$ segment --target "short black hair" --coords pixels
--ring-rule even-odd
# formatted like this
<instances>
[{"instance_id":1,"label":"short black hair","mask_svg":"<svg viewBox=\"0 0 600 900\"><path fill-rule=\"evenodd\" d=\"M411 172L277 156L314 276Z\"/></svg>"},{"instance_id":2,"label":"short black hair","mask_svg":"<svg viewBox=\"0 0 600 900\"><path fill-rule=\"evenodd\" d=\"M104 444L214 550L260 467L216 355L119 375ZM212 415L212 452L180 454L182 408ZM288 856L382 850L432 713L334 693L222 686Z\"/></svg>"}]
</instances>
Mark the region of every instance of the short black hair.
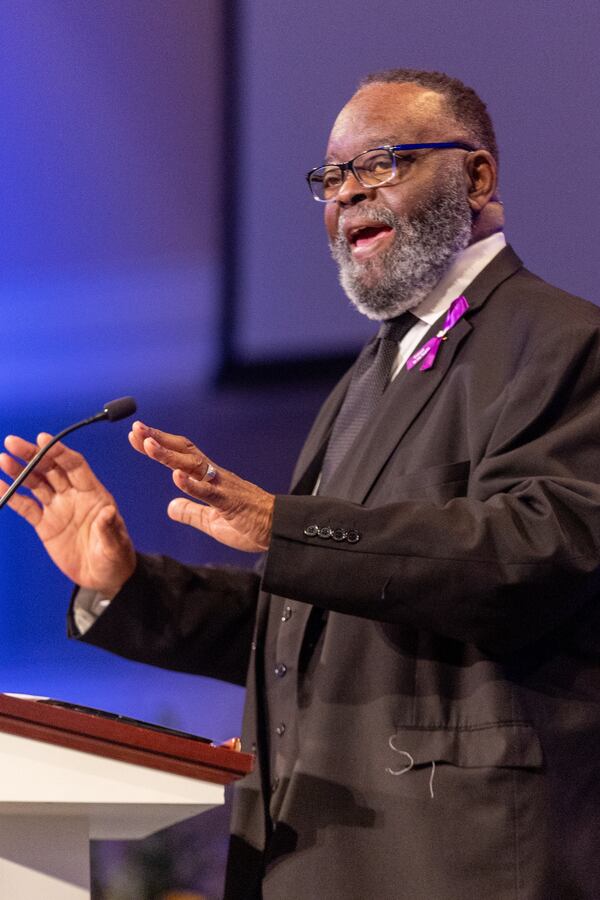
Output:
<instances>
[{"instance_id":1,"label":"short black hair","mask_svg":"<svg viewBox=\"0 0 600 900\"><path fill-rule=\"evenodd\" d=\"M359 89L367 85L377 83L413 83L441 94L446 99L450 111L461 125L465 127L474 143L490 152L498 163L498 148L493 124L485 103L472 88L466 85L458 79L441 72L403 68L384 70L367 75L359 84Z\"/></svg>"}]
</instances>

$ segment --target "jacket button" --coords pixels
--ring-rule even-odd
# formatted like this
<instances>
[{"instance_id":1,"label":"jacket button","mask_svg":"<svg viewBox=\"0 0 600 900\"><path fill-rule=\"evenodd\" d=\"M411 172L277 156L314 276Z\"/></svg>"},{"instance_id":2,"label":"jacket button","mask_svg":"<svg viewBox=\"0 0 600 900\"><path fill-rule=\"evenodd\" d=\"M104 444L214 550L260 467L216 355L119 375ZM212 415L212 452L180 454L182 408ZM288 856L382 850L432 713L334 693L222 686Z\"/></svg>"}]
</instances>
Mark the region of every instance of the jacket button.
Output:
<instances>
[{"instance_id":1,"label":"jacket button","mask_svg":"<svg viewBox=\"0 0 600 900\"><path fill-rule=\"evenodd\" d=\"M291 618L293 611L291 607L292 606L286 605L283 610L281 616L281 621L284 622L288 621Z\"/></svg>"},{"instance_id":2,"label":"jacket button","mask_svg":"<svg viewBox=\"0 0 600 900\"><path fill-rule=\"evenodd\" d=\"M335 528L332 532L332 538L336 541L343 541L347 538L348 534L343 528Z\"/></svg>"},{"instance_id":3,"label":"jacket button","mask_svg":"<svg viewBox=\"0 0 600 900\"><path fill-rule=\"evenodd\" d=\"M347 534L346 540L350 543L357 543L360 539L360 535L357 531L353 530L349 530Z\"/></svg>"},{"instance_id":4,"label":"jacket button","mask_svg":"<svg viewBox=\"0 0 600 900\"><path fill-rule=\"evenodd\" d=\"M287 667L284 663L280 663L275 666L274 671L275 676L279 678L284 677L287 671Z\"/></svg>"},{"instance_id":5,"label":"jacket button","mask_svg":"<svg viewBox=\"0 0 600 900\"><path fill-rule=\"evenodd\" d=\"M304 535L311 537L317 536L319 532L319 527L315 524L311 524L304 529Z\"/></svg>"},{"instance_id":6,"label":"jacket button","mask_svg":"<svg viewBox=\"0 0 600 900\"><path fill-rule=\"evenodd\" d=\"M285 733L286 727L284 722L280 722L278 726L277 726L275 730L277 735L281 737Z\"/></svg>"},{"instance_id":7,"label":"jacket button","mask_svg":"<svg viewBox=\"0 0 600 900\"><path fill-rule=\"evenodd\" d=\"M328 526L325 526L318 529L318 536L323 539L327 539L331 537L332 533L332 529Z\"/></svg>"}]
</instances>

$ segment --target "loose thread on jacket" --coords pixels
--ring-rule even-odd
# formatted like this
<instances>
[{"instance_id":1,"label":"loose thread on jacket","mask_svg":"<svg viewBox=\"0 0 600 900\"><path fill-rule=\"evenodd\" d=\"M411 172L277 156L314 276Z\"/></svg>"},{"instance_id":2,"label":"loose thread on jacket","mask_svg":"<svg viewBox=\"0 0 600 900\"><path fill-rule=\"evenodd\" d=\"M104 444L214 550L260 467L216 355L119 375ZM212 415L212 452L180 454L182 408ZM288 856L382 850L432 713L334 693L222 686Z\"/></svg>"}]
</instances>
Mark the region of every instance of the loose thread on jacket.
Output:
<instances>
[{"instance_id":1,"label":"loose thread on jacket","mask_svg":"<svg viewBox=\"0 0 600 900\"><path fill-rule=\"evenodd\" d=\"M432 767L431 775L429 782L429 788L431 799L434 799L433 783L436 767L435 762L433 759L431 763Z\"/></svg>"},{"instance_id":2,"label":"loose thread on jacket","mask_svg":"<svg viewBox=\"0 0 600 900\"><path fill-rule=\"evenodd\" d=\"M385 771L389 774L395 776L400 776L405 774L411 770L415 764L414 758L408 751L397 748L394 743L395 736L393 734L388 740L390 748L395 752L407 757L408 763L405 767L399 770L394 770L386 766ZM432 800L435 796L433 785L436 768L435 760L431 760L431 774L429 780L429 793Z\"/></svg>"},{"instance_id":3,"label":"loose thread on jacket","mask_svg":"<svg viewBox=\"0 0 600 900\"><path fill-rule=\"evenodd\" d=\"M389 774L396 776L404 774L412 769L414 765L414 759L409 752L398 748L394 744L394 735L390 736L388 743L391 749L395 752L405 756L408 758L408 765L400 770L393 770L387 766L385 771Z\"/></svg>"}]
</instances>

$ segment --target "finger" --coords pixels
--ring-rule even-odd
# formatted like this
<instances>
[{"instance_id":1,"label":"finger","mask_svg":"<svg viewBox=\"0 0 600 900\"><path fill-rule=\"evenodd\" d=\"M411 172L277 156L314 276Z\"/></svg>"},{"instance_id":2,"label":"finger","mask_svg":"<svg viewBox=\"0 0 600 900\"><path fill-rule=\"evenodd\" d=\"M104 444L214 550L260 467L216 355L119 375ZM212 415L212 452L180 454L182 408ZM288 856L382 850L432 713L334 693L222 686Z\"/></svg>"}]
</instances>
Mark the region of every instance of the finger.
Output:
<instances>
[{"instance_id":1,"label":"finger","mask_svg":"<svg viewBox=\"0 0 600 900\"><path fill-rule=\"evenodd\" d=\"M49 451L47 457L42 460L42 465L46 464L51 466L53 475L57 481L65 476L67 487L74 486L77 490L86 491L100 488L100 484L83 455L59 442ZM43 433L37 436L43 447L51 440L51 435ZM44 466L42 470L44 475L50 480L49 473Z\"/></svg>"},{"instance_id":2,"label":"finger","mask_svg":"<svg viewBox=\"0 0 600 900\"><path fill-rule=\"evenodd\" d=\"M159 443L152 437L147 437L144 441L144 450L150 458L174 470L179 469L199 480L205 479L210 467L216 472L209 459L205 456L195 447L193 452L179 452L165 447Z\"/></svg>"},{"instance_id":3,"label":"finger","mask_svg":"<svg viewBox=\"0 0 600 900\"><path fill-rule=\"evenodd\" d=\"M71 486L68 476L61 466L59 457L61 444L56 444L59 450L53 452L52 448L40 462L37 468L45 477L57 493L62 493L69 489ZM52 440L52 436L48 433L42 432L37 437L37 443L40 450L44 447Z\"/></svg>"},{"instance_id":4,"label":"finger","mask_svg":"<svg viewBox=\"0 0 600 900\"><path fill-rule=\"evenodd\" d=\"M7 453L0 452L0 469L13 480L18 477L24 468L16 459ZM33 479L41 477L37 473L33 472L32 477Z\"/></svg>"},{"instance_id":5,"label":"finger","mask_svg":"<svg viewBox=\"0 0 600 900\"><path fill-rule=\"evenodd\" d=\"M43 513L42 508L31 498L21 494L15 493L7 503L9 507L28 522L32 526L36 528L42 519ZM9 486L4 482L0 481L0 496L4 495Z\"/></svg>"},{"instance_id":6,"label":"finger","mask_svg":"<svg viewBox=\"0 0 600 900\"><path fill-rule=\"evenodd\" d=\"M152 429L146 426L142 426L141 423L135 423L128 435L129 442L136 451L146 456L150 455L148 449L145 445L145 440L152 440L155 446L167 446L170 443L166 440L164 445L160 441L153 437L153 432L158 435L165 434ZM193 452L196 449L192 443L188 441L186 446L189 448L189 452ZM188 439L182 439L185 441Z\"/></svg>"},{"instance_id":7,"label":"finger","mask_svg":"<svg viewBox=\"0 0 600 900\"><path fill-rule=\"evenodd\" d=\"M37 452L51 440L51 435L45 433L38 435L38 445L29 442L15 435L6 436L5 443L7 450L16 457L26 462L30 462ZM52 448L40 461L36 467L36 473L45 477L49 482L53 481L52 487L61 492L69 486L68 478L62 472L54 471L57 465L55 448ZM48 476L52 471L52 481ZM28 477L27 481L28 487L30 483Z\"/></svg>"},{"instance_id":8,"label":"finger","mask_svg":"<svg viewBox=\"0 0 600 900\"><path fill-rule=\"evenodd\" d=\"M141 454L146 455L143 444L144 438L137 430L135 431L132 429L128 434L128 438L129 442L134 449Z\"/></svg>"},{"instance_id":9,"label":"finger","mask_svg":"<svg viewBox=\"0 0 600 900\"><path fill-rule=\"evenodd\" d=\"M132 424L132 432L141 443L147 438L152 438L165 448L179 452L185 453L190 452L198 452L196 447L193 442L184 436L171 434L152 427L145 424L138 420Z\"/></svg>"},{"instance_id":10,"label":"finger","mask_svg":"<svg viewBox=\"0 0 600 900\"><path fill-rule=\"evenodd\" d=\"M4 442L6 448L11 454L20 459L29 462L38 451L38 446L15 435L7 435Z\"/></svg>"},{"instance_id":11,"label":"finger","mask_svg":"<svg viewBox=\"0 0 600 900\"><path fill-rule=\"evenodd\" d=\"M176 469L173 473L173 481L179 489L205 504L218 508L225 502L226 496L222 488L217 482L217 477L213 480L198 479L180 469Z\"/></svg>"},{"instance_id":12,"label":"finger","mask_svg":"<svg viewBox=\"0 0 600 900\"><path fill-rule=\"evenodd\" d=\"M38 473L34 471L29 474L26 479L23 486L32 491L40 502L44 504L49 503L54 495L54 492L46 480ZM14 481L25 468L7 453L0 453L0 469Z\"/></svg>"}]
</instances>

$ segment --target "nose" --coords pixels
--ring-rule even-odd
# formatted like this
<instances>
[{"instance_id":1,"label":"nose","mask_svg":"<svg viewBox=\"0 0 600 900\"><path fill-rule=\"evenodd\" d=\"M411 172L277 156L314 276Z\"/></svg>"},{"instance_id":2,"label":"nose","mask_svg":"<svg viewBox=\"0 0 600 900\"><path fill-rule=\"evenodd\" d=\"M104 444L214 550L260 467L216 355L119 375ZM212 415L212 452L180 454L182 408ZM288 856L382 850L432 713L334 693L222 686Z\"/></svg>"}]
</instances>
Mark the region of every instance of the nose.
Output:
<instances>
[{"instance_id":1,"label":"nose","mask_svg":"<svg viewBox=\"0 0 600 900\"><path fill-rule=\"evenodd\" d=\"M336 199L338 206L344 208L356 205L358 203L368 199L372 199L375 191L375 187L366 187L359 182L352 171L347 171L346 176L338 192Z\"/></svg>"}]
</instances>

